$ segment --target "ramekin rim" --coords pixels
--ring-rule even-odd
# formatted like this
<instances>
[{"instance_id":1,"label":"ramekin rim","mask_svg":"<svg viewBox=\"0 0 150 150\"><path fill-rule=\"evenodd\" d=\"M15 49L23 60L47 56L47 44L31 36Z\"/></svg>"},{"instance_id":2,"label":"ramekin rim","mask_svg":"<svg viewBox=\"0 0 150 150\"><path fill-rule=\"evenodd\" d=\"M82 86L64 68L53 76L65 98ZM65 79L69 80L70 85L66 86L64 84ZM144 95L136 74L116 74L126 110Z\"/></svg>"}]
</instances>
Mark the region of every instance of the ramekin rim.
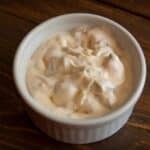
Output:
<instances>
[{"instance_id":1,"label":"ramekin rim","mask_svg":"<svg viewBox=\"0 0 150 150\"><path fill-rule=\"evenodd\" d=\"M137 41L133 35L126 29L121 25L115 21L113 21L113 20L100 15L88 13L71 13L62 15L59 16L53 17L41 23L37 26L32 29L23 39L20 43L17 49L17 51L14 58L13 67L13 74L15 83L17 88L23 99L25 103L31 107L31 109L32 109L41 115L49 119L59 123L70 125L74 125L78 126L83 125L94 125L102 123L104 123L118 117L119 116L127 110L137 102L143 90L146 78L146 64L143 52L142 53L142 49ZM30 35L37 30L39 30L42 26L46 24L50 21L54 19L58 19L63 17L72 16L72 15L81 16L81 15L84 16L95 17L106 21L120 29L128 35L129 37L134 43L138 52L141 62L141 66L142 70L141 72L140 81L136 90L126 103L121 106L112 112L106 115L94 118L84 119L80 119L62 118L55 116L52 114L47 113L45 110L36 103L34 103L34 101L32 97L29 98L22 90L20 82L18 81L17 64L18 63L17 61L21 50L23 46L23 45ZM31 100L32 98L32 102Z\"/></svg>"}]
</instances>

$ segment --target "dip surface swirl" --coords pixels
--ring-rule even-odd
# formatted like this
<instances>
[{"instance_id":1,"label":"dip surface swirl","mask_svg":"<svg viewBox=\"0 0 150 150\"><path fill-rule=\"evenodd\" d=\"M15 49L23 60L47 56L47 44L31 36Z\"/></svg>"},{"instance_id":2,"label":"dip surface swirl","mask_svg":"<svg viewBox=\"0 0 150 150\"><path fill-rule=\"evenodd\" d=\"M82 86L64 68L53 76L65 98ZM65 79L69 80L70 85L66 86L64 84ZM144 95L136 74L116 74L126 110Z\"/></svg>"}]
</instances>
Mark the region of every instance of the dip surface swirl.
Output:
<instances>
[{"instance_id":1,"label":"dip surface swirl","mask_svg":"<svg viewBox=\"0 0 150 150\"><path fill-rule=\"evenodd\" d=\"M112 111L113 110L126 100L128 91L130 90L129 86L130 82L130 75L125 72L129 69L127 64L128 60L125 60L124 52L120 50L113 38L99 27L80 26L69 31L65 32L58 33L40 45L40 46L34 53L29 61L28 66L26 77L26 81L28 90L32 97L52 113L61 117L65 117L76 118L80 119L101 116Z\"/></svg>"}]
</instances>

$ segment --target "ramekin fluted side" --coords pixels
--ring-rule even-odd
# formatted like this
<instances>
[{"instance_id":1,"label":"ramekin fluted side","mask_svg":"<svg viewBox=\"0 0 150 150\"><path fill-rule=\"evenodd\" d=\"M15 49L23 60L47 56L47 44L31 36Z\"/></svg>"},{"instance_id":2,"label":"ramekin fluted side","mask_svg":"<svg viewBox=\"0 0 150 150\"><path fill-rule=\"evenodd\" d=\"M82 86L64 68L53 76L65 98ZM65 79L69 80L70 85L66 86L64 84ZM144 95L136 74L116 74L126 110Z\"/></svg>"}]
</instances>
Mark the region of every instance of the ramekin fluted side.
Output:
<instances>
[{"instance_id":1,"label":"ramekin fluted side","mask_svg":"<svg viewBox=\"0 0 150 150\"><path fill-rule=\"evenodd\" d=\"M77 126L64 124L60 124L47 119L45 117L41 116L35 112L34 112L29 108L27 106L27 112L28 112L30 116L32 121L36 124L36 126L51 137L59 141L66 142L64 143L81 144L90 143L102 140L109 137L115 133L126 123L132 112L132 108L129 109L129 110L113 120L107 122L102 124L89 125L85 126Z\"/></svg>"}]
</instances>

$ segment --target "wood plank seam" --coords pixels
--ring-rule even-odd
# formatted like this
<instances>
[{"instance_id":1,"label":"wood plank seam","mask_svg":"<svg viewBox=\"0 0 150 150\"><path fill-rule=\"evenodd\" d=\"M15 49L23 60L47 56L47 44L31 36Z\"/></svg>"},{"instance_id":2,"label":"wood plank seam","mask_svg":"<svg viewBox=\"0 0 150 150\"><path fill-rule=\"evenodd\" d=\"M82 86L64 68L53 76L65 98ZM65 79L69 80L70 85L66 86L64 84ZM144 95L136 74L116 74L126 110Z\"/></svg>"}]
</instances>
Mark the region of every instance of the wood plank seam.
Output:
<instances>
[{"instance_id":1,"label":"wood plank seam","mask_svg":"<svg viewBox=\"0 0 150 150\"><path fill-rule=\"evenodd\" d=\"M118 6L111 2L107 2L102 0L101 1L99 0L95 0L99 3L102 3L112 7L115 8L120 9L120 10L128 12L135 15L149 20L150 18L150 17L137 12L135 12L126 8L119 6Z\"/></svg>"},{"instance_id":2,"label":"wood plank seam","mask_svg":"<svg viewBox=\"0 0 150 150\"><path fill-rule=\"evenodd\" d=\"M20 17L20 16L12 13L8 11L3 11L5 10L0 9L0 12L4 14L16 17L18 19L20 19L26 21L35 25L39 23L40 22L36 22L30 19L24 18L25 17Z\"/></svg>"}]
</instances>

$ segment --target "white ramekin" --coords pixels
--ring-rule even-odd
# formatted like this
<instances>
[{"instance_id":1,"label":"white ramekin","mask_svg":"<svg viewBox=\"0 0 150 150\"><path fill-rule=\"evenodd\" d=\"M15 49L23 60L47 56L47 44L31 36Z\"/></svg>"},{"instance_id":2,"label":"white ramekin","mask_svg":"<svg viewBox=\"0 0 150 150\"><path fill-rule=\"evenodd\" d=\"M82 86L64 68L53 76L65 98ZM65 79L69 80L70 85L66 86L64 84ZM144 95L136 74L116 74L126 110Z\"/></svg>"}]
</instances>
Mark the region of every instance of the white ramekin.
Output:
<instances>
[{"instance_id":1,"label":"white ramekin","mask_svg":"<svg viewBox=\"0 0 150 150\"><path fill-rule=\"evenodd\" d=\"M14 79L19 92L21 95L26 105L26 109L34 123L43 131L50 136L57 140L69 143L74 143L78 144L89 143L99 141L109 137L118 131L127 121L130 116L135 105L143 89L145 81L146 75L146 65L144 56L142 50L140 46L136 40L127 30L117 23L111 20L101 16L91 14L81 13L74 13L60 16L50 19L39 25L30 32L23 40L19 46L16 54L14 60L14 69L13 67L14 75ZM30 96L27 90L25 79L26 70L28 61L33 53L40 44L47 38L53 34L60 31L64 31L83 24L91 25L95 25L107 28L112 31L115 36L118 40L121 47L129 53L132 60L132 64L134 80L133 85L133 91L126 103L124 104L113 112L104 116L97 118L82 120L76 120L68 118L59 118L49 113L38 103Z\"/></svg>"}]
</instances>

